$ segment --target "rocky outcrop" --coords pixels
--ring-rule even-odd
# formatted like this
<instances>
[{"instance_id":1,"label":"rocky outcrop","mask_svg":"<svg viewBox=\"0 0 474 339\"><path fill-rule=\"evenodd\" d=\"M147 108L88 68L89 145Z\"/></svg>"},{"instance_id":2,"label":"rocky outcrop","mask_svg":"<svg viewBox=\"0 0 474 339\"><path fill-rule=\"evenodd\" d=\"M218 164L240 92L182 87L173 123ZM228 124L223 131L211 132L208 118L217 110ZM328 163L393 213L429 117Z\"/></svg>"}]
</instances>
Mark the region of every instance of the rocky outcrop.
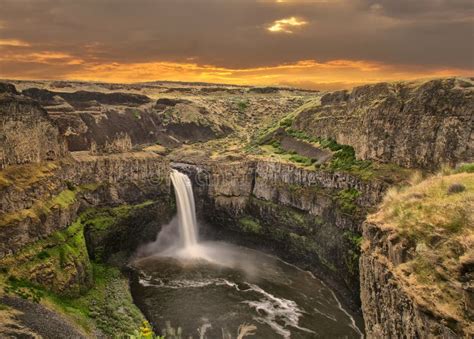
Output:
<instances>
[{"instance_id":1,"label":"rocky outcrop","mask_svg":"<svg viewBox=\"0 0 474 339\"><path fill-rule=\"evenodd\" d=\"M2 214L0 220L0 257L16 252L26 245L48 236L54 232L65 228L70 225L76 217L80 206L97 206L102 204L113 205L132 203L138 203L148 199L154 199L169 194L168 163L166 159L153 153L141 153L128 153L105 156L93 156L86 154L74 154L72 159L57 165L57 167L39 176L37 171L28 171L20 166L15 168L15 172L25 170L25 175L32 176L26 179L28 185L24 186L13 183L0 188L0 210Z\"/></svg>"},{"instance_id":2,"label":"rocky outcrop","mask_svg":"<svg viewBox=\"0 0 474 339\"><path fill-rule=\"evenodd\" d=\"M22 91L23 94L39 101L43 105L48 106L55 102L54 99L55 96L62 98L76 108L86 108L89 106L95 106L98 102L99 104L112 105L137 106L148 103L152 100L144 95L118 92L106 93L86 91L68 92L55 92L43 89L33 88L29 88Z\"/></svg>"},{"instance_id":3,"label":"rocky outcrop","mask_svg":"<svg viewBox=\"0 0 474 339\"><path fill-rule=\"evenodd\" d=\"M406 260L410 247L407 242L397 237L391 232L381 230L378 226L367 223L364 227L364 238L367 242L360 260L360 277L362 305L368 338L398 338L402 336L409 338L459 338L461 335L448 326L451 319L444 319L434 314L431 309L417 302L414 296L407 292L405 285L397 276L398 272L395 267Z\"/></svg>"},{"instance_id":4,"label":"rocky outcrop","mask_svg":"<svg viewBox=\"0 0 474 339\"><path fill-rule=\"evenodd\" d=\"M358 158L394 163L406 167L434 169L444 164L454 165L461 162L474 160L474 83L472 79L456 79L452 78L422 82L383 83L354 88L351 92L345 91L330 93L322 97L320 103L304 109L296 119L293 126L313 136L334 139L340 144L345 144L354 147Z\"/></svg>"},{"instance_id":5,"label":"rocky outcrop","mask_svg":"<svg viewBox=\"0 0 474 339\"><path fill-rule=\"evenodd\" d=\"M22 177L23 182L9 184L0 188L1 213L0 218L0 271L9 277L9 291L16 294L21 293L21 282L27 281L60 295L76 297L93 285L93 271L90 258L104 263L113 255L116 264L123 264L142 242L153 240L162 225L170 220L174 209L170 194L169 169L167 159L153 153L138 152L103 156L92 156L86 153L77 154L57 164L39 177ZM15 172L21 172L26 165L16 165ZM23 175L38 175L37 171L27 171Z\"/></svg>"},{"instance_id":6,"label":"rocky outcrop","mask_svg":"<svg viewBox=\"0 0 474 339\"><path fill-rule=\"evenodd\" d=\"M66 145L57 128L49 118L47 113L39 104L32 100L18 95L13 94L15 90L5 85L10 91L0 95L0 169L16 164L37 163L44 161L50 161L62 158L66 152Z\"/></svg>"},{"instance_id":7,"label":"rocky outcrop","mask_svg":"<svg viewBox=\"0 0 474 339\"><path fill-rule=\"evenodd\" d=\"M369 216L363 226L363 235L364 239L360 261L360 278L362 307L368 338L472 338L474 334L473 291L474 272L473 223L474 173L460 173L448 175L437 175L399 191L393 190L384 200L377 211Z\"/></svg>"}]
</instances>

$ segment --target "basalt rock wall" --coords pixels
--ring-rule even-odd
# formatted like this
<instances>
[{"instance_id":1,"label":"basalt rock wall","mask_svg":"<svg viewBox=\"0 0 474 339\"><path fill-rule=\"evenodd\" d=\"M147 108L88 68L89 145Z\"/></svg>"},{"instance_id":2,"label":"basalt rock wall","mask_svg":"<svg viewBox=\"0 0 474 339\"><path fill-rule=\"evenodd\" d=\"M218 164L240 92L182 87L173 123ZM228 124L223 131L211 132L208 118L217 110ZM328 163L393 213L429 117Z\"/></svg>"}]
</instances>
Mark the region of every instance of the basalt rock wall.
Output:
<instances>
[{"instance_id":1,"label":"basalt rock wall","mask_svg":"<svg viewBox=\"0 0 474 339\"><path fill-rule=\"evenodd\" d=\"M0 220L0 249L1 257L16 252L26 245L47 237L55 231L66 228L75 219L80 208L93 207L104 205L136 204L148 200L153 200L169 196L168 162L164 157L150 153L128 153L105 156L92 156L85 154L77 154L63 162L51 164L48 171L40 172L27 170L20 165L12 169L17 172L24 170L29 177L23 178L26 182L22 185L17 183L6 184L0 187L0 211L2 212Z\"/></svg>"},{"instance_id":2,"label":"basalt rock wall","mask_svg":"<svg viewBox=\"0 0 474 339\"><path fill-rule=\"evenodd\" d=\"M43 161L50 161L62 158L66 153L66 145L65 140L61 137L57 127L53 124L45 110L37 103L30 99L11 93L13 91L10 87L10 92L0 93L0 170L10 165L30 163L39 163Z\"/></svg>"},{"instance_id":3,"label":"basalt rock wall","mask_svg":"<svg viewBox=\"0 0 474 339\"><path fill-rule=\"evenodd\" d=\"M408 240L398 235L392 231L367 222L363 225L364 243L363 250L360 260L360 277L362 306L366 328L367 338L442 338L449 339L471 337L468 333L464 333L455 320L444 317L422 303L408 290L406 281L400 278L400 272L395 268L410 258L410 251L414 250Z\"/></svg>"},{"instance_id":4,"label":"basalt rock wall","mask_svg":"<svg viewBox=\"0 0 474 339\"><path fill-rule=\"evenodd\" d=\"M270 250L287 260L327 278L347 301L357 305L359 290L358 283L359 277L358 264L361 227L367 211L379 202L388 185L381 181L364 181L351 174L308 170L289 164L267 161L248 160L247 161L210 163L202 165L171 164L190 175L193 180L198 208L205 220L214 226L213 232L231 233L231 239L245 245ZM344 192L354 192L349 201L342 197Z\"/></svg>"},{"instance_id":5,"label":"basalt rock wall","mask_svg":"<svg viewBox=\"0 0 474 339\"><path fill-rule=\"evenodd\" d=\"M404 167L434 169L444 164L452 165L474 160L474 83L472 79L450 78L422 82L382 83L354 88L351 92L343 91L326 94L321 98L321 102L303 110L296 119L293 126L313 136L335 139L339 144L351 145L359 158L394 163Z\"/></svg>"}]
</instances>

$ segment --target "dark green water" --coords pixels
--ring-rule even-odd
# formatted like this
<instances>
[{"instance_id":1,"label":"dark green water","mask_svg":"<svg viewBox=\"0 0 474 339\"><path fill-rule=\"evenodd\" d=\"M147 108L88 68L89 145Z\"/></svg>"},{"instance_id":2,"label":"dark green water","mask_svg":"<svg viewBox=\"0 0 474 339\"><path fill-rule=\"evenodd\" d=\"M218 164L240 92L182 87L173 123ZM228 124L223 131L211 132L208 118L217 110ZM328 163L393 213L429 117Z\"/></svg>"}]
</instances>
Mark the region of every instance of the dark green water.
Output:
<instances>
[{"instance_id":1,"label":"dark green water","mask_svg":"<svg viewBox=\"0 0 474 339\"><path fill-rule=\"evenodd\" d=\"M301 270L276 258L251 249L216 243L203 244L200 251L213 261L180 257L153 256L137 260L133 264L139 277L138 283L132 284L132 292L137 303L142 309L156 330L160 331L168 320L174 327L181 326L185 337L200 338L198 329L206 329L204 338L223 338L222 333L230 333L232 338L236 338L239 324L251 324L257 327L255 335L246 338L358 338L362 335L356 325L361 319L354 320L342 307L332 291L320 281L307 272Z\"/></svg>"}]
</instances>

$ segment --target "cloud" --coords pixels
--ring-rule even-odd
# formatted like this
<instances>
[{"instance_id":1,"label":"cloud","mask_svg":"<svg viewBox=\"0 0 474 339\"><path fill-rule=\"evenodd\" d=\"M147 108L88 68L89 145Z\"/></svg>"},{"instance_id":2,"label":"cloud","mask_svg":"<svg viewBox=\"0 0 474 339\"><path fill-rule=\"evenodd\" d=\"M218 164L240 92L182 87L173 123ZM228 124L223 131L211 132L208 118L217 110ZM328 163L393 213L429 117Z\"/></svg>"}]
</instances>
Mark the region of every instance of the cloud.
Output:
<instances>
[{"instance_id":1,"label":"cloud","mask_svg":"<svg viewBox=\"0 0 474 339\"><path fill-rule=\"evenodd\" d=\"M0 39L0 46L4 46L21 47L25 47L30 46L30 44L26 42L16 39Z\"/></svg>"},{"instance_id":2,"label":"cloud","mask_svg":"<svg viewBox=\"0 0 474 339\"><path fill-rule=\"evenodd\" d=\"M161 80L192 81L246 85L280 85L323 90L349 88L365 83L370 83L429 77L462 74L466 70L452 69L413 69L407 66L399 67L376 62L369 62L361 60L332 60L324 62L319 62L315 60L301 60L297 62L268 66L245 68L231 68L212 65L202 65L192 62L164 62L159 60L146 62L129 63L107 62L87 62L83 59L79 59L67 54L50 52L46 53L11 54L0 56L0 67L6 71L2 74L8 78L27 79L47 79L56 80L67 79L91 81L126 82L137 82Z\"/></svg>"},{"instance_id":3,"label":"cloud","mask_svg":"<svg viewBox=\"0 0 474 339\"><path fill-rule=\"evenodd\" d=\"M267 28L267 30L273 33L293 33L292 29L300 27L305 25L309 23L301 19L299 19L295 17L290 17L283 19L274 21L272 25Z\"/></svg>"},{"instance_id":4,"label":"cloud","mask_svg":"<svg viewBox=\"0 0 474 339\"><path fill-rule=\"evenodd\" d=\"M221 79L238 82L237 77L243 77L242 82L261 81L237 70L273 69L262 73L266 81L297 81L288 77L304 77L315 83L327 82L315 71L322 72L328 81L355 82L355 68L363 81L378 79L392 79L448 70L472 74L474 69L474 47L466 41L473 41L474 10L472 1L464 0L315 0L286 0L282 2L271 0L237 0L233 1L211 0L78 0L74 1L38 0L0 0L0 38L0 74L18 77L30 76L62 78L74 76L94 77L94 69L107 79L114 77L101 70L110 69L122 75L116 79L137 78L130 69L140 70L140 76L149 79L145 70L149 66L154 79L174 76L183 78L173 70L184 67L191 80L198 78ZM302 72L291 72L283 65L293 65L293 70L300 70L305 60L317 60L317 65L312 65L308 77ZM189 64L205 68L192 74ZM329 68L337 71L337 80L333 74L326 72Z\"/></svg>"}]
</instances>

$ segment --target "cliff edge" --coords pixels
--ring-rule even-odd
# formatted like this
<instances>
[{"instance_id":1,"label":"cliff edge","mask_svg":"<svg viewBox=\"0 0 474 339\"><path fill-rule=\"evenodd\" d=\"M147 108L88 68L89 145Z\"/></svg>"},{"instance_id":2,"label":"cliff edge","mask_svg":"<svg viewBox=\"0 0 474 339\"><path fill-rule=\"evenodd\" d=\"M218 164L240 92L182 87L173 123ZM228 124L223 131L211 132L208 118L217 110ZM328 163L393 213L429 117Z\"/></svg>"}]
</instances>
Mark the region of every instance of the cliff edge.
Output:
<instances>
[{"instance_id":1,"label":"cliff edge","mask_svg":"<svg viewBox=\"0 0 474 339\"><path fill-rule=\"evenodd\" d=\"M473 160L474 154L474 137L473 133L474 119L474 83L472 79L455 78L413 82L382 83L357 87L352 90L329 93L321 97L321 101L305 107L297 117L293 127L314 136L334 139L340 144L352 145L358 158L396 164L404 167L434 169L444 164L453 166L460 162Z\"/></svg>"},{"instance_id":2,"label":"cliff edge","mask_svg":"<svg viewBox=\"0 0 474 339\"><path fill-rule=\"evenodd\" d=\"M368 338L393 338L401 336L412 338L449 338L472 337L474 333L474 295L473 291L474 263L474 221L472 212L474 208L474 169L472 164L459 168L454 174L444 175L437 175L403 189L389 191L379 211L369 216L363 227L364 240L360 262L361 298ZM456 173L468 170L470 173Z\"/></svg>"}]
</instances>

